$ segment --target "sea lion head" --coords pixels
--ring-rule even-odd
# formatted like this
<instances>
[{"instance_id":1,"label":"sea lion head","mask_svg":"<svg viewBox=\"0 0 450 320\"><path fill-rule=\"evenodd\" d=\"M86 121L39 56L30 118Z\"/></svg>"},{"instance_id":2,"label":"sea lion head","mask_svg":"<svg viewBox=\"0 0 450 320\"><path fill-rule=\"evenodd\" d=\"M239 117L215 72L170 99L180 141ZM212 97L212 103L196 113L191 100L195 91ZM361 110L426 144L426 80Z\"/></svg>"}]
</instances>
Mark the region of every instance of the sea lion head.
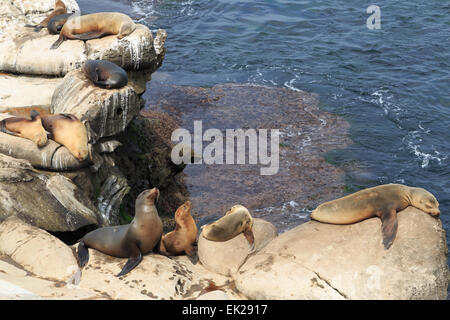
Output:
<instances>
[{"instance_id":1,"label":"sea lion head","mask_svg":"<svg viewBox=\"0 0 450 320\"><path fill-rule=\"evenodd\" d=\"M439 216L440 212L439 208L439 204L437 200L433 194L422 188L411 188L411 205L433 216Z\"/></svg>"},{"instance_id":2,"label":"sea lion head","mask_svg":"<svg viewBox=\"0 0 450 320\"><path fill-rule=\"evenodd\" d=\"M31 135L29 139L36 143L39 148L40 148L46 145L48 141L47 134L43 126L41 117L39 113L34 111L31 114L31 119L30 126L32 126Z\"/></svg>"},{"instance_id":3,"label":"sea lion head","mask_svg":"<svg viewBox=\"0 0 450 320\"><path fill-rule=\"evenodd\" d=\"M87 131L85 125L80 121L78 121L79 130L77 130L76 139L73 140L73 143L70 149L73 154L78 160L83 161L87 159L90 155L90 151Z\"/></svg>"},{"instance_id":4,"label":"sea lion head","mask_svg":"<svg viewBox=\"0 0 450 320\"><path fill-rule=\"evenodd\" d=\"M140 193L136 200L136 207L143 204L148 205L153 205L158 201L160 193L159 189L155 187L156 188L150 189L144 190L144 191Z\"/></svg>"},{"instance_id":5,"label":"sea lion head","mask_svg":"<svg viewBox=\"0 0 450 320\"><path fill-rule=\"evenodd\" d=\"M178 221L184 220L184 218L188 215L190 215L192 205L191 201L186 201L185 203L178 208L175 214L175 220Z\"/></svg>"}]
</instances>

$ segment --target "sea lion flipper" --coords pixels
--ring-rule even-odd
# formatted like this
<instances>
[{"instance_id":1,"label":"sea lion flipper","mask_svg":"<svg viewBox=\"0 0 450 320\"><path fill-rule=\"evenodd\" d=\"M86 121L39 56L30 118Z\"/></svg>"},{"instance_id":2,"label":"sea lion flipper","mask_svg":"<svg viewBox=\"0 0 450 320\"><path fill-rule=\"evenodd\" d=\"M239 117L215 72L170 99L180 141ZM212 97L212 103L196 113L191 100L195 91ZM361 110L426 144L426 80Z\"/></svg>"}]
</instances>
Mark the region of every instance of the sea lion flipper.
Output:
<instances>
[{"instance_id":1,"label":"sea lion flipper","mask_svg":"<svg viewBox=\"0 0 450 320\"><path fill-rule=\"evenodd\" d=\"M72 35L71 38L77 40L90 40L99 38L108 34L109 33L107 33L100 31L91 31L89 32L77 34Z\"/></svg>"},{"instance_id":2,"label":"sea lion flipper","mask_svg":"<svg viewBox=\"0 0 450 320\"><path fill-rule=\"evenodd\" d=\"M385 249L389 249L395 239L398 227L397 214L396 210L390 210L389 212L383 213L381 216L382 224L383 246L384 244Z\"/></svg>"},{"instance_id":3,"label":"sea lion flipper","mask_svg":"<svg viewBox=\"0 0 450 320\"><path fill-rule=\"evenodd\" d=\"M137 257L130 257L125 265L121 271L117 276L118 277L122 276L126 274L136 267L142 260L142 254L140 251Z\"/></svg>"},{"instance_id":4,"label":"sea lion flipper","mask_svg":"<svg viewBox=\"0 0 450 320\"><path fill-rule=\"evenodd\" d=\"M251 227L249 225L243 232L243 233L249 244L250 245L251 251L253 251L255 246L254 241L254 235Z\"/></svg>"},{"instance_id":5,"label":"sea lion flipper","mask_svg":"<svg viewBox=\"0 0 450 320\"><path fill-rule=\"evenodd\" d=\"M52 50L57 49L62 43L63 42L66 40L66 37L63 35L61 33L57 41L55 43L54 42L50 48Z\"/></svg>"},{"instance_id":6,"label":"sea lion flipper","mask_svg":"<svg viewBox=\"0 0 450 320\"><path fill-rule=\"evenodd\" d=\"M80 267L82 267L86 265L89 259L89 253L88 248L83 241L80 241L78 248L78 251L77 251L79 259Z\"/></svg>"}]
</instances>

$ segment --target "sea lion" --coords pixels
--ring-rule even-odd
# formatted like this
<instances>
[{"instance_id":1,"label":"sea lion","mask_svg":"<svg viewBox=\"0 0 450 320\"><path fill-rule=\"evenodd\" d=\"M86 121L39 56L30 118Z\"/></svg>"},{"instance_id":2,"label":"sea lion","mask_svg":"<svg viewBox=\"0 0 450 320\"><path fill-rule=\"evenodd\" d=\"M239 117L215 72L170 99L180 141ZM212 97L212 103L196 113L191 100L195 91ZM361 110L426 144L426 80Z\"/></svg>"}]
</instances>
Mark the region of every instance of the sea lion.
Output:
<instances>
[{"instance_id":1,"label":"sea lion","mask_svg":"<svg viewBox=\"0 0 450 320\"><path fill-rule=\"evenodd\" d=\"M358 222L371 217L379 217L382 223L383 244L386 250L391 246L396 236L398 224L397 221L397 212L402 210L409 206L413 206L433 216L437 216L440 214L438 201L431 193L422 188L409 187L401 184L386 184L362 190L338 199L321 204L311 213L311 219L326 223L337 224L350 224Z\"/></svg>"},{"instance_id":2,"label":"sea lion","mask_svg":"<svg viewBox=\"0 0 450 320\"><path fill-rule=\"evenodd\" d=\"M42 122L43 126L50 134L50 139L51 139L66 147L78 160L83 161L90 155L88 143L88 137L86 127L75 115L62 113L60 114L46 115L42 116Z\"/></svg>"},{"instance_id":3,"label":"sea lion","mask_svg":"<svg viewBox=\"0 0 450 320\"><path fill-rule=\"evenodd\" d=\"M80 40L89 40L99 38L108 35L117 35L119 40L132 33L136 29L136 25L130 17L124 14L117 12L102 12L100 13L96 13L70 18L64 25L60 32L59 39L52 45L50 49L57 49L61 44L61 43L67 39Z\"/></svg>"},{"instance_id":4,"label":"sea lion","mask_svg":"<svg viewBox=\"0 0 450 320\"><path fill-rule=\"evenodd\" d=\"M40 31L40 29L45 28L47 27L50 20L54 17L65 14L67 13L67 9L65 5L61 0L57 0L55 3L55 9L43 20L37 25L32 25L26 24L25 27L35 27L34 31Z\"/></svg>"},{"instance_id":5,"label":"sea lion","mask_svg":"<svg viewBox=\"0 0 450 320\"><path fill-rule=\"evenodd\" d=\"M207 239L213 241L221 241L219 242L227 241L235 237L242 232L252 248L254 247L254 236L252 231L253 223L253 219L247 209L241 205L235 205L220 219L203 227L202 236Z\"/></svg>"},{"instance_id":6,"label":"sea lion","mask_svg":"<svg viewBox=\"0 0 450 320\"><path fill-rule=\"evenodd\" d=\"M96 85L100 87L109 89L116 88L120 88L128 84L128 77L126 71L112 62L105 60L87 60L84 65L83 69L87 77Z\"/></svg>"},{"instance_id":7,"label":"sea lion","mask_svg":"<svg viewBox=\"0 0 450 320\"><path fill-rule=\"evenodd\" d=\"M55 16L48 21L47 28L50 34L59 34L62 28L66 22L73 14L74 13L66 13L68 14L64 14Z\"/></svg>"},{"instance_id":8,"label":"sea lion","mask_svg":"<svg viewBox=\"0 0 450 320\"><path fill-rule=\"evenodd\" d=\"M7 118L1 121L0 122L0 131L6 133L20 137L25 138L32 141L36 143L38 147L44 147L47 143L47 134L43 126L42 121L41 115L37 112L34 109L31 113L31 119L32 120L20 117L15 117Z\"/></svg>"},{"instance_id":9,"label":"sea lion","mask_svg":"<svg viewBox=\"0 0 450 320\"><path fill-rule=\"evenodd\" d=\"M194 252L194 247L197 237L197 226L190 212L192 205L190 201L187 201L176 210L175 217L176 226L175 230L163 235L160 247L160 253L167 255L178 255L185 253L190 256L193 256Z\"/></svg>"},{"instance_id":10,"label":"sea lion","mask_svg":"<svg viewBox=\"0 0 450 320\"><path fill-rule=\"evenodd\" d=\"M159 190L154 188L140 193L135 202L135 215L130 224L118 226L100 228L86 234L80 241L78 248L78 255L81 268L89 261L89 253L88 248L92 248L111 256L122 258L129 258L121 271L117 276L122 276L129 272L141 262L143 255L152 251L158 250L163 230L162 223L154 203L159 199Z\"/></svg>"}]
</instances>

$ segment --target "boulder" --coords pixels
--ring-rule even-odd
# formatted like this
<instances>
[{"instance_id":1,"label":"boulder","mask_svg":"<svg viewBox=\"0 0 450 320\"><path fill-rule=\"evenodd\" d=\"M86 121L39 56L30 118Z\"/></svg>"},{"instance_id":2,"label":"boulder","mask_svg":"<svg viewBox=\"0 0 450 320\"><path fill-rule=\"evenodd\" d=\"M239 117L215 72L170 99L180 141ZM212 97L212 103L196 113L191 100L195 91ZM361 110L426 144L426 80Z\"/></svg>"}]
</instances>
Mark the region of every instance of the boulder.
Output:
<instances>
[{"instance_id":1,"label":"boulder","mask_svg":"<svg viewBox=\"0 0 450 320\"><path fill-rule=\"evenodd\" d=\"M248 242L242 233L234 238L224 242L217 242L208 240L201 235L199 236L198 245L198 257L203 266L209 270L226 276L232 275L236 273L252 252ZM253 232L255 239L255 244L254 253L259 251L277 236L277 230L272 224L264 220L255 218L253 228Z\"/></svg>"},{"instance_id":2,"label":"boulder","mask_svg":"<svg viewBox=\"0 0 450 320\"><path fill-rule=\"evenodd\" d=\"M91 142L95 143L100 138L114 135L120 132L124 131L129 122L138 114L141 104L139 96L130 85L124 87L119 89L104 89L96 86L89 80L81 69L69 72L64 78L63 82L56 89L52 98L52 105L51 109L52 113L70 113L76 116L90 129L91 137Z\"/></svg>"},{"instance_id":3,"label":"boulder","mask_svg":"<svg viewBox=\"0 0 450 320\"><path fill-rule=\"evenodd\" d=\"M441 221L413 207L409 207L398 214L398 231L395 241L389 250L385 250L382 244L381 227L381 219L373 218L351 225L334 225L310 221L280 235L257 254L249 258L240 269L236 277L236 287L243 294L252 299L446 299L448 280L447 247L445 236Z\"/></svg>"},{"instance_id":4,"label":"boulder","mask_svg":"<svg viewBox=\"0 0 450 320\"><path fill-rule=\"evenodd\" d=\"M79 267L71 249L58 239L45 231L30 225L15 217L9 217L0 224L0 255L7 255L26 270L37 276L68 283L72 283L80 273Z\"/></svg>"},{"instance_id":5,"label":"boulder","mask_svg":"<svg viewBox=\"0 0 450 320\"><path fill-rule=\"evenodd\" d=\"M49 231L74 231L86 225L98 225L98 210L94 207L89 198L76 187L71 180L58 174L39 172L34 169L28 161L14 158L0 154L0 221L10 216L18 216L30 224Z\"/></svg>"},{"instance_id":6,"label":"boulder","mask_svg":"<svg viewBox=\"0 0 450 320\"><path fill-rule=\"evenodd\" d=\"M202 295L197 298L196 300L230 300L229 296L223 291L219 290L215 290L210 292L209 292Z\"/></svg>"}]
</instances>

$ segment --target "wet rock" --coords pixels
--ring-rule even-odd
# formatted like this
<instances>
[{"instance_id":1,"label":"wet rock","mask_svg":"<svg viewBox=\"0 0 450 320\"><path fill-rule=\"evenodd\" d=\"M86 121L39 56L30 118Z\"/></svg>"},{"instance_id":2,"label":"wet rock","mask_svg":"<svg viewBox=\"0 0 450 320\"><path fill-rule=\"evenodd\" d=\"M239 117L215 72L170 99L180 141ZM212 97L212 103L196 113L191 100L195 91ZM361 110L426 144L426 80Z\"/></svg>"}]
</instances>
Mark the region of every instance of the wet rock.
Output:
<instances>
[{"instance_id":1,"label":"wet rock","mask_svg":"<svg viewBox=\"0 0 450 320\"><path fill-rule=\"evenodd\" d=\"M33 227L16 217L10 217L0 224L0 255L7 255L26 270L40 277L71 283L79 276L80 271L76 260L71 249L58 239L41 229Z\"/></svg>"},{"instance_id":2,"label":"wet rock","mask_svg":"<svg viewBox=\"0 0 450 320\"><path fill-rule=\"evenodd\" d=\"M88 225L96 225L99 213L89 198L74 185L71 180L60 175L35 171L28 161L17 159L0 154L0 221L10 216L17 216L34 226L50 231L73 231Z\"/></svg>"},{"instance_id":3,"label":"wet rock","mask_svg":"<svg viewBox=\"0 0 450 320\"><path fill-rule=\"evenodd\" d=\"M70 72L65 76L63 82L55 90L52 100L52 113L70 113L76 116L90 129L91 137L91 142L94 143L100 138L115 135L125 130L130 121L138 114L141 105L139 96L130 85L124 87L119 89L103 89L96 86L89 80L81 69Z\"/></svg>"},{"instance_id":4,"label":"wet rock","mask_svg":"<svg viewBox=\"0 0 450 320\"><path fill-rule=\"evenodd\" d=\"M441 221L413 207L409 207L398 214L398 231L395 241L389 250L385 250L382 244L381 227L380 219L374 218L350 225L332 225L312 221L301 225L279 236L268 244L261 252L249 258L239 271L236 278L236 287L242 293L252 299L446 299L448 282L447 246Z\"/></svg>"},{"instance_id":5,"label":"wet rock","mask_svg":"<svg viewBox=\"0 0 450 320\"><path fill-rule=\"evenodd\" d=\"M117 140L122 144L113 155L116 165L123 173L127 179L131 189L129 194L124 198L125 206L128 212L134 212L134 201L140 192L145 189L156 187L160 189L161 194L158 203L158 210L160 215L173 217L174 213L179 206L187 200L186 195L181 182L176 179L176 176L185 168L185 164L177 165L171 161L171 153L173 145L170 139L172 131L178 127L177 123L169 115L165 113L145 111L140 113L130 124L125 131L117 136Z\"/></svg>"},{"instance_id":6,"label":"wet rock","mask_svg":"<svg viewBox=\"0 0 450 320\"><path fill-rule=\"evenodd\" d=\"M230 276L236 273L252 252L248 242L242 233L236 237L224 242L217 242L208 240L201 235L199 236L198 243L198 257L203 266L209 270L223 275ZM277 236L277 229L270 223L261 219L254 219L253 232L255 239L255 253L259 251Z\"/></svg>"}]
</instances>

